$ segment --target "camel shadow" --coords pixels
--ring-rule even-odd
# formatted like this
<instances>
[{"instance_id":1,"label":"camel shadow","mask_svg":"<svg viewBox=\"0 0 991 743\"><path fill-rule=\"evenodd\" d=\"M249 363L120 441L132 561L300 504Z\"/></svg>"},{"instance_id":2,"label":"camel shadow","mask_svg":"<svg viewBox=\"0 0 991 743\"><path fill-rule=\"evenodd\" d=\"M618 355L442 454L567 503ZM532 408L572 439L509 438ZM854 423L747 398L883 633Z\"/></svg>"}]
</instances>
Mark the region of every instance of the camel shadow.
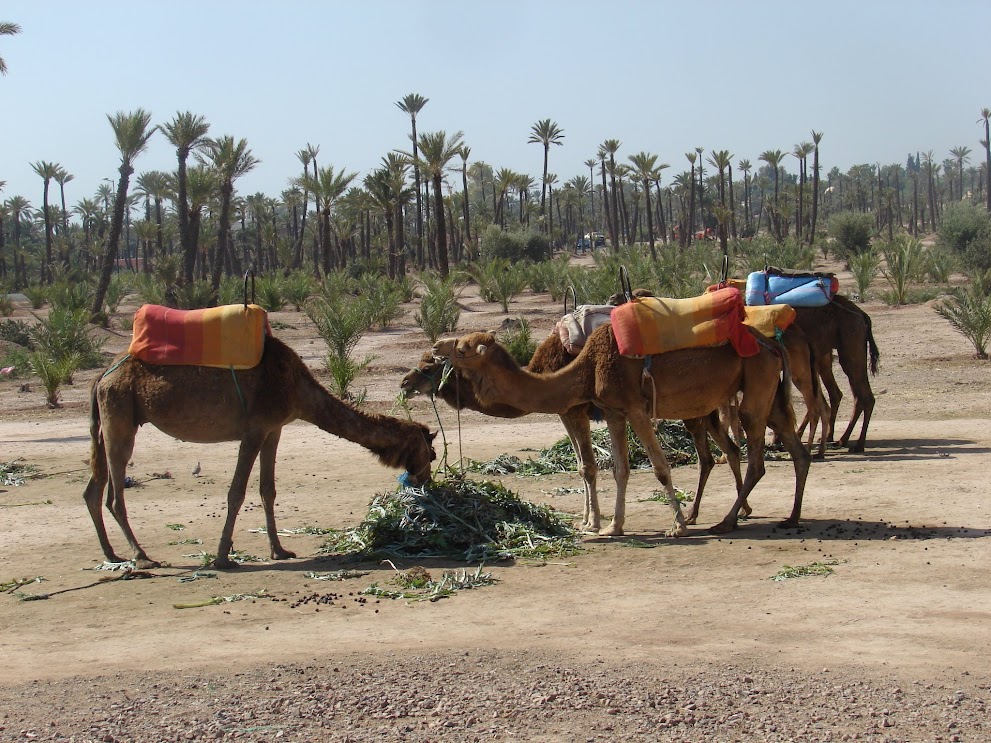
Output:
<instances>
[{"instance_id":1,"label":"camel shadow","mask_svg":"<svg viewBox=\"0 0 991 743\"><path fill-rule=\"evenodd\" d=\"M952 525L945 523L938 525L905 522L902 526L883 521L824 519L803 519L799 528L783 528L780 524L780 517L753 517L741 522L738 529L728 534L710 534L707 529L693 530L687 540L697 542L746 540L849 541L854 542L881 541L934 540L991 538L991 529ZM666 541L680 541L661 536Z\"/></svg>"},{"instance_id":2,"label":"camel shadow","mask_svg":"<svg viewBox=\"0 0 991 743\"><path fill-rule=\"evenodd\" d=\"M197 570L236 575L269 572L312 573L319 575L350 571L381 575L388 577L416 566L440 573L444 571L465 570L472 571L477 569L479 560L471 563L451 558L435 557L415 557L395 556L378 558L355 555L342 554L338 555L307 555L291 559L241 563L237 568L219 569L211 566L205 567L201 564L184 564L170 563L169 567L175 570L192 572ZM486 561L487 565L511 566L518 561L512 560ZM341 581L313 578L313 580L341 585L349 584L350 579Z\"/></svg>"},{"instance_id":3,"label":"camel shadow","mask_svg":"<svg viewBox=\"0 0 991 743\"><path fill-rule=\"evenodd\" d=\"M841 448L834 451L849 461L915 461L946 458L964 455L978 455L991 453L991 448L978 446L975 442L963 439L873 439L868 442L867 452L856 454L847 452ZM826 461L834 460L835 456L827 455Z\"/></svg>"}]
</instances>

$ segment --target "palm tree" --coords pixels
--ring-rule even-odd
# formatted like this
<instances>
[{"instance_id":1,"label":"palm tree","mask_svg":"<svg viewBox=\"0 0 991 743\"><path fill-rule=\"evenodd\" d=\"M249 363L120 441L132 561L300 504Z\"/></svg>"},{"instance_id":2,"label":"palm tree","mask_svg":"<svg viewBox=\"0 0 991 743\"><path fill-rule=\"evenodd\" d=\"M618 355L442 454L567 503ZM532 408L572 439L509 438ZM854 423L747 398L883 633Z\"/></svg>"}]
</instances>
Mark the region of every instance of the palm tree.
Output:
<instances>
[{"instance_id":1,"label":"palm tree","mask_svg":"<svg viewBox=\"0 0 991 743\"><path fill-rule=\"evenodd\" d=\"M447 235L442 187L444 173L450 161L459 153L463 143L463 133L458 131L449 138L444 130L420 134L418 142L418 155L415 147L412 157L414 165L418 163L432 182L434 195L434 216L436 224L436 250L441 276L446 279L449 271ZM411 153L403 153L409 157Z\"/></svg>"},{"instance_id":2,"label":"palm tree","mask_svg":"<svg viewBox=\"0 0 991 743\"><path fill-rule=\"evenodd\" d=\"M718 171L718 191L720 207L727 210L726 195L726 170L731 167L731 160L732 156L727 149L719 151L712 151L708 160ZM725 251L726 241L727 240L725 220L720 223L720 239Z\"/></svg>"},{"instance_id":3,"label":"palm tree","mask_svg":"<svg viewBox=\"0 0 991 743\"><path fill-rule=\"evenodd\" d=\"M802 242L804 196L804 192L806 180L807 166L807 158L814 150L813 144L808 142L802 142L794 146L792 154L799 160L799 180L797 198L796 229L796 241Z\"/></svg>"},{"instance_id":4,"label":"palm tree","mask_svg":"<svg viewBox=\"0 0 991 743\"><path fill-rule=\"evenodd\" d=\"M611 202L612 216L610 224L613 250L619 250L619 208L618 195L616 185L616 172L615 155L621 145L620 141L615 139L608 139L601 146L601 148L609 158L609 168L611 192Z\"/></svg>"},{"instance_id":5,"label":"palm tree","mask_svg":"<svg viewBox=\"0 0 991 743\"><path fill-rule=\"evenodd\" d=\"M812 206L811 222L808 242L811 246L814 242L818 214L819 192L820 177L819 179L819 145L823 136L823 132L817 132L813 130L811 134L813 141L813 183Z\"/></svg>"},{"instance_id":6,"label":"palm tree","mask_svg":"<svg viewBox=\"0 0 991 743\"><path fill-rule=\"evenodd\" d=\"M986 162L985 163L985 182L986 210L991 212L991 108L982 108L981 113L981 118L978 123L984 122L985 138L979 142L985 149Z\"/></svg>"},{"instance_id":7,"label":"palm tree","mask_svg":"<svg viewBox=\"0 0 991 743\"><path fill-rule=\"evenodd\" d=\"M590 226L594 226L595 215L594 204L594 167L597 163L596 158L591 158L583 162L585 166L589 168L589 195L590 203L589 210Z\"/></svg>"},{"instance_id":8,"label":"palm tree","mask_svg":"<svg viewBox=\"0 0 991 743\"><path fill-rule=\"evenodd\" d=\"M765 162L771 167L773 176L774 195L773 218L773 228L776 240L781 241L781 229L779 213L779 168L785 154L780 150L767 150L760 154L758 159Z\"/></svg>"},{"instance_id":9,"label":"palm tree","mask_svg":"<svg viewBox=\"0 0 991 743\"><path fill-rule=\"evenodd\" d=\"M330 242L331 228L331 214L335 205L340 198L348 189L353 181L357 176L356 172L335 171L333 166L318 168L316 177L308 176L306 180L309 190L314 194L321 217L322 226L320 236L321 244L320 248L323 256L323 270L325 274L330 272L333 262Z\"/></svg>"},{"instance_id":10,"label":"palm tree","mask_svg":"<svg viewBox=\"0 0 991 743\"><path fill-rule=\"evenodd\" d=\"M252 153L244 138L236 141L229 134L218 139L206 141L207 158L218 173L220 196L217 241L212 269L211 284L216 300L225 261L230 258L230 228L232 200L234 189L234 181L254 169L260 162Z\"/></svg>"},{"instance_id":11,"label":"palm tree","mask_svg":"<svg viewBox=\"0 0 991 743\"><path fill-rule=\"evenodd\" d=\"M464 224L464 239L466 244L471 245L470 219L469 200L468 177L467 173L468 167L468 160L471 150L466 144L460 148L459 154L462 159L463 199L462 204Z\"/></svg>"},{"instance_id":12,"label":"palm tree","mask_svg":"<svg viewBox=\"0 0 991 743\"><path fill-rule=\"evenodd\" d=\"M752 219L751 201L749 173L752 168L751 162L747 159L743 159L738 162L738 167L744 174L744 208L746 215L745 231L749 233Z\"/></svg>"},{"instance_id":13,"label":"palm tree","mask_svg":"<svg viewBox=\"0 0 991 743\"><path fill-rule=\"evenodd\" d=\"M652 259L656 261L657 257L655 243L650 191L651 182L658 178L660 170L657 164L657 155L642 152L628 157L633 166L633 171L643 184L646 203L645 207L646 211L649 245Z\"/></svg>"},{"instance_id":14,"label":"palm tree","mask_svg":"<svg viewBox=\"0 0 991 743\"><path fill-rule=\"evenodd\" d=\"M294 249L293 268L298 269L302 264L302 253L308 209L309 192L306 186L306 178L309 174L308 166L311 161L315 163L320 147L307 143L306 147L299 150L295 153L297 158L303 166L303 177L299 179L294 179L293 183L302 189L302 217Z\"/></svg>"},{"instance_id":15,"label":"palm tree","mask_svg":"<svg viewBox=\"0 0 991 743\"><path fill-rule=\"evenodd\" d=\"M697 156L697 152L687 152L685 155L691 166L689 187L688 228L683 238L683 245L691 242L694 237L694 218L695 194L696 190L695 185L695 163Z\"/></svg>"},{"instance_id":16,"label":"palm tree","mask_svg":"<svg viewBox=\"0 0 991 743\"><path fill-rule=\"evenodd\" d=\"M45 230L45 257L41 272L41 281L49 284L51 280L52 248L52 232L51 215L49 203L49 192L50 182L58 175L60 168L58 164L45 161L39 161L31 165L37 175L43 178L44 185L43 194L43 215Z\"/></svg>"},{"instance_id":17,"label":"palm tree","mask_svg":"<svg viewBox=\"0 0 991 743\"><path fill-rule=\"evenodd\" d=\"M430 100L416 93L410 93L394 104L410 116L411 124L411 140L413 144L413 154L412 158L416 196L416 221L417 235L416 256L418 267L422 269L424 265L423 244L424 230L421 197L421 190L420 167L418 161L418 140L416 128L416 116Z\"/></svg>"},{"instance_id":18,"label":"palm tree","mask_svg":"<svg viewBox=\"0 0 991 743\"><path fill-rule=\"evenodd\" d=\"M182 281L186 284L193 282L193 272L196 256L196 236L192 234L189 222L189 208L187 162L190 155L206 145L209 126L204 117L187 111L177 113L173 119L161 127L166 139L176 148L178 165L177 178L177 189L180 243L183 254L183 266Z\"/></svg>"},{"instance_id":19,"label":"palm tree","mask_svg":"<svg viewBox=\"0 0 991 743\"><path fill-rule=\"evenodd\" d=\"M157 250L149 250L148 260L154 262L157 255L162 255L164 248L163 212L162 205L164 200L169 197L171 192L169 175L161 171L148 171L140 174L136 180L136 192L153 201L155 206L155 223L156 227L155 242ZM144 270L147 274L151 272L151 264L147 261Z\"/></svg>"},{"instance_id":20,"label":"palm tree","mask_svg":"<svg viewBox=\"0 0 991 743\"><path fill-rule=\"evenodd\" d=\"M195 165L187 169L188 225L195 270L195 259L199 254L200 228L203 208L216 196L219 188L219 179L218 174L214 169L201 165Z\"/></svg>"},{"instance_id":21,"label":"palm tree","mask_svg":"<svg viewBox=\"0 0 991 743\"><path fill-rule=\"evenodd\" d=\"M6 203L7 208L11 214L13 225L14 251L13 257L14 261L14 288L19 289L28 283L24 264L24 260L21 254L21 219L30 216L30 204L23 196L16 195L9 198Z\"/></svg>"},{"instance_id":22,"label":"palm tree","mask_svg":"<svg viewBox=\"0 0 991 743\"><path fill-rule=\"evenodd\" d=\"M509 189L515 182L518 178L518 174L508 168L502 168L494 174L494 193L498 194L494 218L499 223L501 227L505 228L506 199Z\"/></svg>"},{"instance_id":23,"label":"palm tree","mask_svg":"<svg viewBox=\"0 0 991 743\"><path fill-rule=\"evenodd\" d=\"M10 36L15 35L21 32L21 28L18 24L10 22L0 22L0 36ZM2 57L0 57L0 74L6 75L7 71L7 67L6 63Z\"/></svg>"},{"instance_id":24,"label":"palm tree","mask_svg":"<svg viewBox=\"0 0 991 743\"><path fill-rule=\"evenodd\" d=\"M114 133L116 146L121 156L121 163L118 170L119 177L112 221L102 261L100 278L95 293L91 315L91 322L98 322L106 319L103 313L104 299L111 280L124 221L129 179L134 171L133 162L147 147L148 141L155 131L154 127L149 129L151 114L143 109L139 108L129 113L119 112L107 116Z\"/></svg>"},{"instance_id":25,"label":"palm tree","mask_svg":"<svg viewBox=\"0 0 991 743\"><path fill-rule=\"evenodd\" d=\"M959 146L951 149L950 152L957 161L958 169L959 193L962 201L964 195L963 176L964 163L969 163L969 156L971 152L971 148L964 146Z\"/></svg>"},{"instance_id":26,"label":"palm tree","mask_svg":"<svg viewBox=\"0 0 991 743\"><path fill-rule=\"evenodd\" d=\"M550 119L540 120L532 126L528 143L540 143L543 147L543 166L542 189L540 213L542 218L547 214L545 208L549 150L550 144L562 145L564 136L563 130L557 124Z\"/></svg>"}]
</instances>

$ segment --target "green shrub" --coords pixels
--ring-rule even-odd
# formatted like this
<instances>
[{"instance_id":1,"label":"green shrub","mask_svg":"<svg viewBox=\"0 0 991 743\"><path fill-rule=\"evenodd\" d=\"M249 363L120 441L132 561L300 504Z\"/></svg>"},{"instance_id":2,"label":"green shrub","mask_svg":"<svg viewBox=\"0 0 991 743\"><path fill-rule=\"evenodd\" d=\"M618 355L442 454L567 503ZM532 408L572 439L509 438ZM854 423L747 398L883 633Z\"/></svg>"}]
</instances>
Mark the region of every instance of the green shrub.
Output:
<instances>
[{"instance_id":1,"label":"green shrub","mask_svg":"<svg viewBox=\"0 0 991 743\"><path fill-rule=\"evenodd\" d=\"M293 305L297 312L303 311L303 308L306 302L317 290L317 284L311 275L303 271L298 270L292 272L283 279L283 293L288 303Z\"/></svg>"},{"instance_id":2,"label":"green shrub","mask_svg":"<svg viewBox=\"0 0 991 743\"><path fill-rule=\"evenodd\" d=\"M481 260L489 261L495 258L503 258L515 263L527 260L538 262L545 259L549 253L549 240L547 236L532 230L519 230L505 231L495 224L489 226L481 236Z\"/></svg>"},{"instance_id":3,"label":"green shrub","mask_svg":"<svg viewBox=\"0 0 991 743\"><path fill-rule=\"evenodd\" d=\"M218 303L222 305L227 305L243 303L245 299L244 281L243 277L235 276L222 277L218 293ZM248 301L252 300L251 294L250 279L249 280L248 293L249 291Z\"/></svg>"},{"instance_id":4,"label":"green shrub","mask_svg":"<svg viewBox=\"0 0 991 743\"><path fill-rule=\"evenodd\" d=\"M530 289L535 293L549 292L555 301L561 300L568 284L568 268L570 260L570 255L564 254L552 260L546 260L530 265L527 271Z\"/></svg>"},{"instance_id":5,"label":"green shrub","mask_svg":"<svg viewBox=\"0 0 991 743\"><path fill-rule=\"evenodd\" d=\"M850 269L854 276L857 286L858 295L861 301L864 301L870 286L878 271L881 258L873 247L859 254L850 256L848 263Z\"/></svg>"},{"instance_id":6,"label":"green shrub","mask_svg":"<svg viewBox=\"0 0 991 743\"><path fill-rule=\"evenodd\" d=\"M536 344L533 339L530 325L525 318L519 317L514 325L501 333L500 342L521 367L527 365L531 359L536 349Z\"/></svg>"},{"instance_id":7,"label":"green shrub","mask_svg":"<svg viewBox=\"0 0 991 743\"><path fill-rule=\"evenodd\" d=\"M32 309L41 309L45 304L47 297L47 288L41 285L31 285L24 288L23 292L31 305Z\"/></svg>"},{"instance_id":8,"label":"green shrub","mask_svg":"<svg viewBox=\"0 0 991 743\"><path fill-rule=\"evenodd\" d=\"M13 370L9 376L14 379L26 377L31 371L31 352L27 347L12 345L0 358L0 368L13 367Z\"/></svg>"},{"instance_id":9,"label":"green shrub","mask_svg":"<svg viewBox=\"0 0 991 743\"><path fill-rule=\"evenodd\" d=\"M882 272L891 289L894 304L906 304L908 300L908 288L910 283L917 280L923 268L923 249L920 240L907 236L898 236L894 242L885 244L882 250L885 262Z\"/></svg>"},{"instance_id":10,"label":"green shrub","mask_svg":"<svg viewBox=\"0 0 991 743\"><path fill-rule=\"evenodd\" d=\"M118 310L119 305L131 290L131 281L124 275L120 274L116 274L112 277L104 299L104 306L108 315L116 314Z\"/></svg>"},{"instance_id":11,"label":"green shrub","mask_svg":"<svg viewBox=\"0 0 991 743\"><path fill-rule=\"evenodd\" d=\"M0 339L29 349L33 348L33 341L31 337L31 327L26 321L7 319L0 323Z\"/></svg>"},{"instance_id":12,"label":"green shrub","mask_svg":"<svg viewBox=\"0 0 991 743\"><path fill-rule=\"evenodd\" d=\"M814 248L799 241L792 237L786 238L780 243L766 236L760 236L748 241L740 241L748 272L764 270L765 264L786 269L809 271L813 268L815 260L815 252Z\"/></svg>"},{"instance_id":13,"label":"green shrub","mask_svg":"<svg viewBox=\"0 0 991 743\"><path fill-rule=\"evenodd\" d=\"M166 290L166 286L152 275L142 274L135 279L135 288L142 303L150 304L163 305L167 305Z\"/></svg>"},{"instance_id":14,"label":"green shrub","mask_svg":"<svg viewBox=\"0 0 991 743\"><path fill-rule=\"evenodd\" d=\"M935 305L936 312L950 323L952 327L970 341L974 347L978 358L988 359L988 346L991 341L991 291L991 272L986 277L976 279L965 289L958 289L953 297Z\"/></svg>"},{"instance_id":15,"label":"green shrub","mask_svg":"<svg viewBox=\"0 0 991 743\"><path fill-rule=\"evenodd\" d=\"M30 355L30 365L33 373L39 377L46 391L46 402L50 408L60 408L60 389L63 384L71 383L73 373L80 367L81 359L79 354L73 353L58 359L53 358L43 351L37 351Z\"/></svg>"},{"instance_id":16,"label":"green shrub","mask_svg":"<svg viewBox=\"0 0 991 743\"><path fill-rule=\"evenodd\" d=\"M281 276L274 274L268 274L258 277L256 283L256 292L255 299L256 303L268 312L274 312L281 311L285 306L287 301L283 291L283 280Z\"/></svg>"},{"instance_id":17,"label":"green shrub","mask_svg":"<svg viewBox=\"0 0 991 743\"><path fill-rule=\"evenodd\" d=\"M105 342L106 338L94 338L90 332L88 309L69 310L62 308L52 308L46 318L37 317L38 323L32 327L30 333L33 344L37 351L53 363L58 364L70 357L78 357L78 368L94 368L102 366L103 362L100 350Z\"/></svg>"},{"instance_id":18,"label":"green shrub","mask_svg":"<svg viewBox=\"0 0 991 743\"><path fill-rule=\"evenodd\" d=\"M947 284L950 276L957 266L957 261L954 255L947 250L938 246L928 250L925 257L925 272L928 276L930 281L941 284Z\"/></svg>"},{"instance_id":19,"label":"green shrub","mask_svg":"<svg viewBox=\"0 0 991 743\"><path fill-rule=\"evenodd\" d=\"M870 214L848 211L836 213L829 221L829 231L835 241L838 254L842 257L847 258L852 255L858 254L870 248L873 231L873 220Z\"/></svg>"},{"instance_id":20,"label":"green shrub","mask_svg":"<svg viewBox=\"0 0 991 743\"><path fill-rule=\"evenodd\" d=\"M9 295L9 287L1 283L0 284L0 314L4 317L9 317L14 312L14 304Z\"/></svg>"},{"instance_id":21,"label":"green shrub","mask_svg":"<svg viewBox=\"0 0 991 743\"><path fill-rule=\"evenodd\" d=\"M326 363L333 380L333 391L342 398L352 399L349 388L355 377L371 361L370 357L361 362L354 361L351 354L368 328L368 308L365 300L348 295L340 295L332 299L322 296L313 297L305 304L304 309L309 318L314 322L318 332L327 344L328 348Z\"/></svg>"},{"instance_id":22,"label":"green shrub","mask_svg":"<svg viewBox=\"0 0 991 743\"><path fill-rule=\"evenodd\" d=\"M455 331L460 315L460 307L458 303L459 292L451 280L445 280L436 275L422 274L421 279L424 285L419 311L414 316L415 321L424 331L431 342L435 342L443 333Z\"/></svg>"},{"instance_id":23,"label":"green shrub","mask_svg":"<svg viewBox=\"0 0 991 743\"><path fill-rule=\"evenodd\" d=\"M48 300L52 308L62 309L72 311L89 308L92 302L94 290L91 284L87 282L81 282L66 280L60 280L48 286Z\"/></svg>"},{"instance_id":24,"label":"green shrub","mask_svg":"<svg viewBox=\"0 0 991 743\"><path fill-rule=\"evenodd\" d=\"M478 282L482 299L488 302L499 302L504 312L508 312L508 304L517 295L523 291L527 283L526 273L527 268L526 264L514 265L508 260L503 258L495 258L489 261L477 264L471 272L472 277Z\"/></svg>"},{"instance_id":25,"label":"green shrub","mask_svg":"<svg viewBox=\"0 0 991 743\"><path fill-rule=\"evenodd\" d=\"M983 207L961 202L946 205L937 234L937 245L953 253L970 269L984 273L991 268L991 215Z\"/></svg>"},{"instance_id":26,"label":"green shrub","mask_svg":"<svg viewBox=\"0 0 991 743\"><path fill-rule=\"evenodd\" d=\"M182 309L199 309L209 307L213 302L214 298L214 294L212 286L210 282L205 280L199 280L192 283L181 286L175 288L175 296L178 307Z\"/></svg>"},{"instance_id":27,"label":"green shrub","mask_svg":"<svg viewBox=\"0 0 991 743\"><path fill-rule=\"evenodd\" d=\"M403 314L403 292L392 280L379 274L365 273L356 282L356 290L365 302L369 323L378 326L383 329L388 327Z\"/></svg>"}]
</instances>

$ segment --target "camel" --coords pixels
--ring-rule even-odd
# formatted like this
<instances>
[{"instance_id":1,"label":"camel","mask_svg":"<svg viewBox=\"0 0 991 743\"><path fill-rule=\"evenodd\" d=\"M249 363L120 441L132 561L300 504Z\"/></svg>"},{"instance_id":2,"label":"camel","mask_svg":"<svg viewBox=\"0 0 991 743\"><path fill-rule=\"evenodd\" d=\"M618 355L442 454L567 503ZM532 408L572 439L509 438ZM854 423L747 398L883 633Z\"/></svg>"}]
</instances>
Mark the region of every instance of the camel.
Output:
<instances>
[{"instance_id":1,"label":"camel","mask_svg":"<svg viewBox=\"0 0 991 743\"><path fill-rule=\"evenodd\" d=\"M267 336L262 359L256 367L237 371L205 367L152 365L126 355L119 357L91 386L91 476L83 495L105 556L110 561L121 562L108 540L100 502L109 478L106 503L132 549L136 566L145 569L159 566L138 543L128 521L124 495L125 468L132 453L138 427L147 422L176 439L201 443L241 441L236 468L228 493L228 511L214 562L217 568L233 568L237 566L229 557L233 542L233 530L255 460L261 455L260 488L272 558L282 560L297 556L280 544L274 515L276 454L283 426L299 418L368 449L387 467L405 467L410 481L418 485L430 480L434 433L422 424L362 412L338 400L319 384L299 356L282 341Z\"/></svg>"},{"instance_id":2,"label":"camel","mask_svg":"<svg viewBox=\"0 0 991 743\"><path fill-rule=\"evenodd\" d=\"M836 350L840 365L848 378L854 397L854 409L849 423L838 444L846 447L858 419L863 413L863 422L858 440L849 446L849 452L861 454L864 450L867 431L875 401L868 376L877 374L880 354L872 332L872 324L869 315L843 295L837 294L829 304L818 308L796 308L796 324L806 333L812 350L815 368L825 387L829 398L830 411L828 425L828 438L832 441L839 404L843 394L836 382L832 369L832 350Z\"/></svg>"},{"instance_id":3,"label":"camel","mask_svg":"<svg viewBox=\"0 0 991 743\"><path fill-rule=\"evenodd\" d=\"M452 369L442 384L447 364L434 358L433 352L425 352L417 367L404 376L400 385L402 393L438 395L454 409L471 409L495 417L514 418L526 415L526 411L503 404L488 405L479 401L470 379L460 370ZM598 417L594 404L585 403L559 415L574 449L585 492L585 503L581 529L602 535L615 536L622 534L623 515L617 520L615 512L611 524L601 529L601 516L596 487L598 468L592 445L590 419ZM725 453L735 478L737 493L742 487L739 448L720 424L717 412L712 410L709 415L683 421L693 440L698 455L699 481L690 512L685 518L686 525L696 524L702 494L715 462L708 444L707 433ZM556 372L577 358L566 351L558 333L551 333L537 348L527 368L534 373ZM614 460L614 476L617 482L617 492L625 491L626 479ZM743 509L747 516L752 511L745 503ZM623 435L625 440L625 421Z\"/></svg>"},{"instance_id":4,"label":"camel","mask_svg":"<svg viewBox=\"0 0 991 743\"><path fill-rule=\"evenodd\" d=\"M629 473L625 426L627 420L647 450L656 476L668 493L675 519L668 536L681 536L689 533L671 484L670 469L652 428L652 418L683 419L706 416L738 390L744 393L738 410L749 441L760 441L768 425L779 434L794 463L796 481L793 510L782 526L790 528L798 527L802 500L811 458L795 432L795 419L790 400L790 379L783 363L783 351L778 344L758 337L758 355L743 359L729 345L679 350L639 360L620 356L611 325L604 325L593 332L574 361L555 373L537 374L520 368L491 333L475 333L435 343L433 354L447 358L471 380L477 397L483 404L507 404L529 412L565 413L580 404L593 403L607 414L618 484L623 476L623 487L617 487L616 517L620 530L625 512L625 480ZM736 528L739 512L764 472L763 447L752 447L745 480L729 513L710 531L724 534Z\"/></svg>"}]
</instances>

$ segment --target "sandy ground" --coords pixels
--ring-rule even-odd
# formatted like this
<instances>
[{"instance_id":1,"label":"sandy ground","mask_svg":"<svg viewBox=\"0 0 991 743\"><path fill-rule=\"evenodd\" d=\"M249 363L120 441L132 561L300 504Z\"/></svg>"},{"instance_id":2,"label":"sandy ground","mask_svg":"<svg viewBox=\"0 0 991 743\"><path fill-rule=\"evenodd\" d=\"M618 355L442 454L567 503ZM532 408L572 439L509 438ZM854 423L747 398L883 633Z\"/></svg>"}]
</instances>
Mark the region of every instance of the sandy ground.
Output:
<instances>
[{"instance_id":1,"label":"sandy ground","mask_svg":"<svg viewBox=\"0 0 991 743\"><path fill-rule=\"evenodd\" d=\"M17 589L23 594L51 594L48 600L20 601L15 590L0 596L0 740L382 740L991 741L991 589L989 585L991 510L986 475L991 444L991 368L926 305L902 308L866 303L883 356L881 373L872 381L878 400L864 456L833 450L810 473L800 531L774 527L789 511L794 478L790 462L772 462L751 499L755 516L729 536L707 534L732 502L730 472L719 466L710 481L698 526L687 539L665 539L669 508L645 499L657 485L649 472L634 472L629 492L626 538L586 537L581 555L548 563L487 564L499 583L434 603L359 600L358 591L393 574L389 564L360 564L372 574L346 583L314 581L305 574L356 566L320 556L318 535L286 537L298 560L254 563L195 582L178 581L201 565L195 553L216 551L237 444L195 445L176 441L149 427L139 434L129 474L143 484L127 491L131 522L150 556L167 564L145 580L100 581L113 574L91 571L103 558L82 499L88 451L86 385L96 372L81 373L58 410L46 410L41 392L18 392L20 381L0 381L0 462L23 457L43 474L19 487L0 487L1 582L43 575L44 581ZM298 422L283 432L277 472L279 526L348 527L361 520L374 493L395 487L395 476L359 447ZM438 405L452 459L528 453L565 435L555 415L500 421ZM368 333L356 352L376 356L361 382L376 413L392 411L400 377L429 344L408 313L393 330ZM503 483L528 499L581 515L581 502L576 474L530 479L506 477ZM324 347L304 315L285 311L271 315L279 334L318 372ZM234 535L238 551L268 555L255 473ZM509 316L526 315L541 339L561 309L546 296L527 294L511 304ZM506 315L467 291L461 329L496 329ZM836 560L833 576L771 581L779 569ZM263 590L271 597L179 611L173 605ZM413 417L437 429L434 408L423 399L413 402ZM606 511L615 489L608 471L599 475ZM694 488L692 467L675 470L676 485ZM129 338L111 334L106 350L122 350ZM461 565L420 560L430 572ZM117 528L108 524L114 545L127 548ZM330 603L293 603L316 593ZM202 538L202 546L173 544L184 538ZM838 420L850 415L847 395Z\"/></svg>"}]
</instances>

